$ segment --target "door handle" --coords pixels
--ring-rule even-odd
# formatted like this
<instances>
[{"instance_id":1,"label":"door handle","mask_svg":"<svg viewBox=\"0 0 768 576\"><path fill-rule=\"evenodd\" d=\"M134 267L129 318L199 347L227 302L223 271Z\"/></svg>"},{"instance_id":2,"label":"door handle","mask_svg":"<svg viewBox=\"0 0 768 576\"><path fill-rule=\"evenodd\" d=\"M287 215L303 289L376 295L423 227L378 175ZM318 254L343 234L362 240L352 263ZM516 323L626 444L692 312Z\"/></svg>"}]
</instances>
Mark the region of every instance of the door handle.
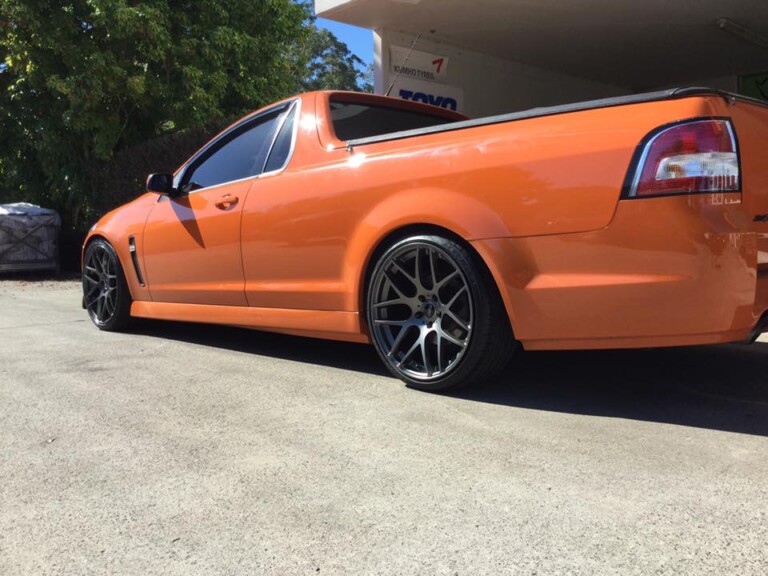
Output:
<instances>
[{"instance_id":1,"label":"door handle","mask_svg":"<svg viewBox=\"0 0 768 576\"><path fill-rule=\"evenodd\" d=\"M237 196L233 196L229 194L226 194L218 199L215 203L216 207L222 210L226 210L235 205L239 202L239 198Z\"/></svg>"}]
</instances>

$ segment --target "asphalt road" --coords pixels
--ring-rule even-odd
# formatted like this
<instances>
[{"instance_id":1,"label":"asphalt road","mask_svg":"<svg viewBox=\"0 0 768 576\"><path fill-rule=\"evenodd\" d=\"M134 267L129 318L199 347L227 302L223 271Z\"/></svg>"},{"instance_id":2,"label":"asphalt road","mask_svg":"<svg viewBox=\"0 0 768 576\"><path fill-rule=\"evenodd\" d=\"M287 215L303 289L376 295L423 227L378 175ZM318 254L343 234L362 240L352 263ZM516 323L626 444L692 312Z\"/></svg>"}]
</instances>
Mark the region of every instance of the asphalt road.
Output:
<instances>
[{"instance_id":1,"label":"asphalt road","mask_svg":"<svg viewBox=\"0 0 768 576\"><path fill-rule=\"evenodd\" d=\"M768 344L649 351L523 354L498 381L454 397L411 392L384 373L370 347L195 325L144 323L125 335L98 332L80 308L77 282L0 281L0 575L22 575L405 574L409 575L540 574L663 574L764 575L768 569Z\"/></svg>"}]
</instances>

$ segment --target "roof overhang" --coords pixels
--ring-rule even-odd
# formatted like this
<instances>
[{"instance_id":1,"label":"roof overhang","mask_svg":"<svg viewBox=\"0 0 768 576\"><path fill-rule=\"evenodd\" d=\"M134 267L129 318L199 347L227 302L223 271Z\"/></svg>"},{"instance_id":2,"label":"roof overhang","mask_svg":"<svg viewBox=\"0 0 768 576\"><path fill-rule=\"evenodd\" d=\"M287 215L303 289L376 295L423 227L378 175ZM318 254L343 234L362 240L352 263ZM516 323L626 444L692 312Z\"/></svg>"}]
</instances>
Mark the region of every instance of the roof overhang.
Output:
<instances>
[{"instance_id":1,"label":"roof overhang","mask_svg":"<svg viewBox=\"0 0 768 576\"><path fill-rule=\"evenodd\" d=\"M768 70L768 0L579 0L317 0L316 7L319 16L371 29L386 29L424 35L437 41L527 64L634 90L684 83L707 78L764 72Z\"/></svg>"}]
</instances>

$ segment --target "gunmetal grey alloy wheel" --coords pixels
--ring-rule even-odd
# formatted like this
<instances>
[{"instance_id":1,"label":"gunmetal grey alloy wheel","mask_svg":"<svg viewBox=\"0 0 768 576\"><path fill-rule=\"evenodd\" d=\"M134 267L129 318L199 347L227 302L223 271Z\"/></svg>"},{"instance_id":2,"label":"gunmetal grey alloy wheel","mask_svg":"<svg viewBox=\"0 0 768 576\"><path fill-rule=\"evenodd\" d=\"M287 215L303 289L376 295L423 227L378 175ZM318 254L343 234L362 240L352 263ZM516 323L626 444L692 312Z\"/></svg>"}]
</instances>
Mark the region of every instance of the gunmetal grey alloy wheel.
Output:
<instances>
[{"instance_id":1,"label":"gunmetal grey alloy wheel","mask_svg":"<svg viewBox=\"0 0 768 576\"><path fill-rule=\"evenodd\" d=\"M497 372L512 352L512 340L506 313L490 280L478 267L467 249L454 241L437 236L416 236L400 241L386 251L378 261L369 283L367 309L368 325L377 351L391 372L414 388L426 390L441 390L467 385Z\"/></svg>"},{"instance_id":2,"label":"gunmetal grey alloy wheel","mask_svg":"<svg viewBox=\"0 0 768 576\"><path fill-rule=\"evenodd\" d=\"M85 252L82 277L83 285L84 305L91 319L98 328L108 331L115 331L125 327L129 323L131 298L126 284L121 265L113 247L106 241L98 239L90 243Z\"/></svg>"}]
</instances>

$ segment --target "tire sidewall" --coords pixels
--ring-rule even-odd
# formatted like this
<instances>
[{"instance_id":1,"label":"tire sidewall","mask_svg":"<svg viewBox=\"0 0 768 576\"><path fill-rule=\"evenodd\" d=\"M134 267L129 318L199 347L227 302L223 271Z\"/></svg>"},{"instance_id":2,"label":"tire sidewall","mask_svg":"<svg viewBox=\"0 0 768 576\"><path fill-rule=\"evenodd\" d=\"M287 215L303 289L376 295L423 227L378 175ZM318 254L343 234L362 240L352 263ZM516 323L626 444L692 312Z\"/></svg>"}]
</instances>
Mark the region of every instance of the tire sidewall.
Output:
<instances>
[{"instance_id":1,"label":"tire sidewall","mask_svg":"<svg viewBox=\"0 0 768 576\"><path fill-rule=\"evenodd\" d=\"M121 262L113 246L105 240L101 239L96 239L87 246L84 256L83 266L85 266L94 251L99 248L103 248L110 256L113 259L116 277L116 283L117 297L115 310L111 317L105 322L99 321L91 310L86 309L91 321L100 329L106 331L116 330L126 325L129 319L131 299L127 285ZM87 291L84 271L83 274L83 294L86 295Z\"/></svg>"},{"instance_id":2,"label":"tire sidewall","mask_svg":"<svg viewBox=\"0 0 768 576\"><path fill-rule=\"evenodd\" d=\"M481 352L475 344L477 340L485 336L477 332L489 328L476 319L488 317L489 298L487 296L488 288L486 282L468 250L454 241L435 235L414 235L399 240L386 249L377 260L366 288L366 320L371 339L378 355L389 371L412 388L427 391L435 391L460 387L470 374L477 362L476 356ZM429 380L416 379L396 369L391 363L386 354L379 346L374 331L374 305L376 280L382 268L391 256L411 243L429 244L446 252L457 264L466 281L470 294L475 322L464 355L458 360L459 364L449 372L437 378Z\"/></svg>"}]
</instances>

